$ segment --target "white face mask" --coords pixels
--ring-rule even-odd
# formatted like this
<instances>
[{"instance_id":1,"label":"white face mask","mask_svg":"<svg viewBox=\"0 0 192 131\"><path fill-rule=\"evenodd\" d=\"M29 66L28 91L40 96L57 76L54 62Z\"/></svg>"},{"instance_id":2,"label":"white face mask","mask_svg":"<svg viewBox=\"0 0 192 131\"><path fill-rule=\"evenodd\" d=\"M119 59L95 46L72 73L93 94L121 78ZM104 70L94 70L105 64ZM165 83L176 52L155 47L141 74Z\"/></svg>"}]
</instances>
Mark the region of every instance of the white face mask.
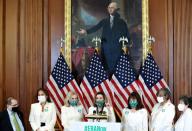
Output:
<instances>
[{"instance_id":1,"label":"white face mask","mask_svg":"<svg viewBox=\"0 0 192 131\"><path fill-rule=\"evenodd\" d=\"M164 101L163 97L157 97L158 104L159 103L165 102Z\"/></svg>"},{"instance_id":2,"label":"white face mask","mask_svg":"<svg viewBox=\"0 0 192 131\"><path fill-rule=\"evenodd\" d=\"M185 105L183 104L178 104L178 110L180 111L184 111L185 107Z\"/></svg>"},{"instance_id":3,"label":"white face mask","mask_svg":"<svg viewBox=\"0 0 192 131\"><path fill-rule=\"evenodd\" d=\"M41 103L46 102L46 97L44 96L38 96L38 101Z\"/></svg>"}]
</instances>

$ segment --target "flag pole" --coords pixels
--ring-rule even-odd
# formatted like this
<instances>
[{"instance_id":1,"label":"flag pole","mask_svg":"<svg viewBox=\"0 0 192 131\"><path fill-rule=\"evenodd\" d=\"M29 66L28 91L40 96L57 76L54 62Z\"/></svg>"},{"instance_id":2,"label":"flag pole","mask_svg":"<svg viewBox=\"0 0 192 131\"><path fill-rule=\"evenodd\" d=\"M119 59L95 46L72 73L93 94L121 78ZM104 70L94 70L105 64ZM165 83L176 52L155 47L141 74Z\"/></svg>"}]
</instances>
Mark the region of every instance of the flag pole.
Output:
<instances>
[{"instance_id":1,"label":"flag pole","mask_svg":"<svg viewBox=\"0 0 192 131\"><path fill-rule=\"evenodd\" d=\"M154 43L155 42L155 38L154 37L150 35L148 38L148 44L149 44L146 57L144 58L143 63L144 65L145 60L147 57L147 56L149 53L152 54L152 46Z\"/></svg>"},{"instance_id":2,"label":"flag pole","mask_svg":"<svg viewBox=\"0 0 192 131\"><path fill-rule=\"evenodd\" d=\"M57 118L56 122L56 126L57 125L60 131L64 130L63 129L60 122L59 122Z\"/></svg>"},{"instance_id":3,"label":"flag pole","mask_svg":"<svg viewBox=\"0 0 192 131\"><path fill-rule=\"evenodd\" d=\"M150 44L148 51L150 53L152 53L152 45L154 44L155 40L156 39L152 36L149 36L148 41L149 46Z\"/></svg>"},{"instance_id":4,"label":"flag pole","mask_svg":"<svg viewBox=\"0 0 192 131\"><path fill-rule=\"evenodd\" d=\"M65 41L61 36L60 43L60 54L61 52L63 56L64 54L64 47L63 49Z\"/></svg>"},{"instance_id":5,"label":"flag pole","mask_svg":"<svg viewBox=\"0 0 192 131\"><path fill-rule=\"evenodd\" d=\"M64 57L64 47L63 49L65 41L61 36L59 43L60 43L60 54L61 52ZM60 131L64 130L63 129L61 125L60 120L59 122L57 118L56 123L56 124Z\"/></svg>"},{"instance_id":6,"label":"flag pole","mask_svg":"<svg viewBox=\"0 0 192 131\"><path fill-rule=\"evenodd\" d=\"M125 42L128 43L128 38L123 36L121 38L120 36L119 43L122 43L122 49L124 53L124 54L128 54L128 49L126 44L125 43Z\"/></svg>"},{"instance_id":7,"label":"flag pole","mask_svg":"<svg viewBox=\"0 0 192 131\"><path fill-rule=\"evenodd\" d=\"M101 39L100 38L96 36L96 38L95 36L92 40L92 42L95 42L95 49L98 54L99 52L99 48L98 43L101 43Z\"/></svg>"},{"instance_id":8,"label":"flag pole","mask_svg":"<svg viewBox=\"0 0 192 131\"><path fill-rule=\"evenodd\" d=\"M122 49L124 52L124 54L128 54L128 49L126 45L124 44L124 40L123 42Z\"/></svg>"}]
</instances>

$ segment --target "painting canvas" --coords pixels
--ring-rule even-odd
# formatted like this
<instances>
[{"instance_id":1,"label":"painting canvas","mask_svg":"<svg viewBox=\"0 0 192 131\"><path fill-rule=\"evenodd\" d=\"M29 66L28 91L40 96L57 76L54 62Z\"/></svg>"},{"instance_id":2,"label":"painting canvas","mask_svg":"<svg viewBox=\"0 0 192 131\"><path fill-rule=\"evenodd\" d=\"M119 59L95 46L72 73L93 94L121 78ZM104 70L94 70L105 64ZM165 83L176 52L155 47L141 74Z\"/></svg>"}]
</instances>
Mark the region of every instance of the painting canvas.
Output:
<instances>
[{"instance_id":1,"label":"painting canvas","mask_svg":"<svg viewBox=\"0 0 192 131\"><path fill-rule=\"evenodd\" d=\"M101 34L102 30L98 30L98 31L89 35L80 35L76 32L82 28L84 29L88 29L93 26L97 24L99 21L108 16L107 8L108 4L112 1L108 0L72 0L71 7L72 16L71 25L71 32L72 30L71 39L72 39L71 46L71 51L72 69L73 73L77 79L77 80L81 81L82 78L87 67L89 63L89 61L94 52L95 43L92 42L92 39L96 36L101 37ZM131 41L128 47L129 53L130 56L136 71L137 73L142 63L143 48L142 41L142 1L140 0L119 0L117 1L119 9L118 12L123 20L126 22L130 35L130 41Z\"/></svg>"}]
</instances>

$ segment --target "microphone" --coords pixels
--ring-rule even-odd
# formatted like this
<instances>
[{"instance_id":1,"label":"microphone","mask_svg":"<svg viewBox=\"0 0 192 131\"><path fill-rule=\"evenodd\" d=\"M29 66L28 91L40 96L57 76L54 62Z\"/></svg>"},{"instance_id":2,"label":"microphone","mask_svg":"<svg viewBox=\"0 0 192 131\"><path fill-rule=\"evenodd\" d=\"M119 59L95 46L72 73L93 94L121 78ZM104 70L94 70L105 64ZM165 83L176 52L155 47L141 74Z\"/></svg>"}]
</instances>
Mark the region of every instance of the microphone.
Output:
<instances>
[{"instance_id":1,"label":"microphone","mask_svg":"<svg viewBox=\"0 0 192 131\"><path fill-rule=\"evenodd\" d=\"M96 110L94 110L93 113L94 116L96 114Z\"/></svg>"},{"instance_id":2,"label":"microphone","mask_svg":"<svg viewBox=\"0 0 192 131\"><path fill-rule=\"evenodd\" d=\"M96 115L96 110L93 110L93 115ZM93 123L95 120L95 118L93 118Z\"/></svg>"},{"instance_id":3,"label":"microphone","mask_svg":"<svg viewBox=\"0 0 192 131\"><path fill-rule=\"evenodd\" d=\"M106 115L106 111L103 111L103 115Z\"/></svg>"},{"instance_id":4,"label":"microphone","mask_svg":"<svg viewBox=\"0 0 192 131\"><path fill-rule=\"evenodd\" d=\"M101 111L100 110L99 115L102 115L103 111Z\"/></svg>"}]
</instances>

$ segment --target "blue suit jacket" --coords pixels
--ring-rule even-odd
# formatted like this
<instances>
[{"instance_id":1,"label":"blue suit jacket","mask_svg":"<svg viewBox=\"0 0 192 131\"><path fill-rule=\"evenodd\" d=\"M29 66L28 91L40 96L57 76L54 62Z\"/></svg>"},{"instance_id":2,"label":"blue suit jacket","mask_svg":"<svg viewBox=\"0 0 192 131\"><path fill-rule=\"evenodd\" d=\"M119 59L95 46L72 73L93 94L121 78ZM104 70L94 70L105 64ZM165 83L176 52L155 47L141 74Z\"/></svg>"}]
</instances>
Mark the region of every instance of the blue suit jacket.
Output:
<instances>
[{"instance_id":1,"label":"blue suit jacket","mask_svg":"<svg viewBox=\"0 0 192 131\"><path fill-rule=\"evenodd\" d=\"M110 17L108 17L102 20L96 25L89 29L87 31L88 34L95 32L100 29L102 29L102 35L101 52L101 56L102 56L105 67L106 70L110 73L112 73L113 72L117 61L121 54L122 50L122 46L119 42L119 38L123 36L128 38L130 40L129 36L130 37L128 29L126 23L123 19L121 19L119 14L117 13L115 13L114 18L113 26L111 29L110 24Z\"/></svg>"}]
</instances>

